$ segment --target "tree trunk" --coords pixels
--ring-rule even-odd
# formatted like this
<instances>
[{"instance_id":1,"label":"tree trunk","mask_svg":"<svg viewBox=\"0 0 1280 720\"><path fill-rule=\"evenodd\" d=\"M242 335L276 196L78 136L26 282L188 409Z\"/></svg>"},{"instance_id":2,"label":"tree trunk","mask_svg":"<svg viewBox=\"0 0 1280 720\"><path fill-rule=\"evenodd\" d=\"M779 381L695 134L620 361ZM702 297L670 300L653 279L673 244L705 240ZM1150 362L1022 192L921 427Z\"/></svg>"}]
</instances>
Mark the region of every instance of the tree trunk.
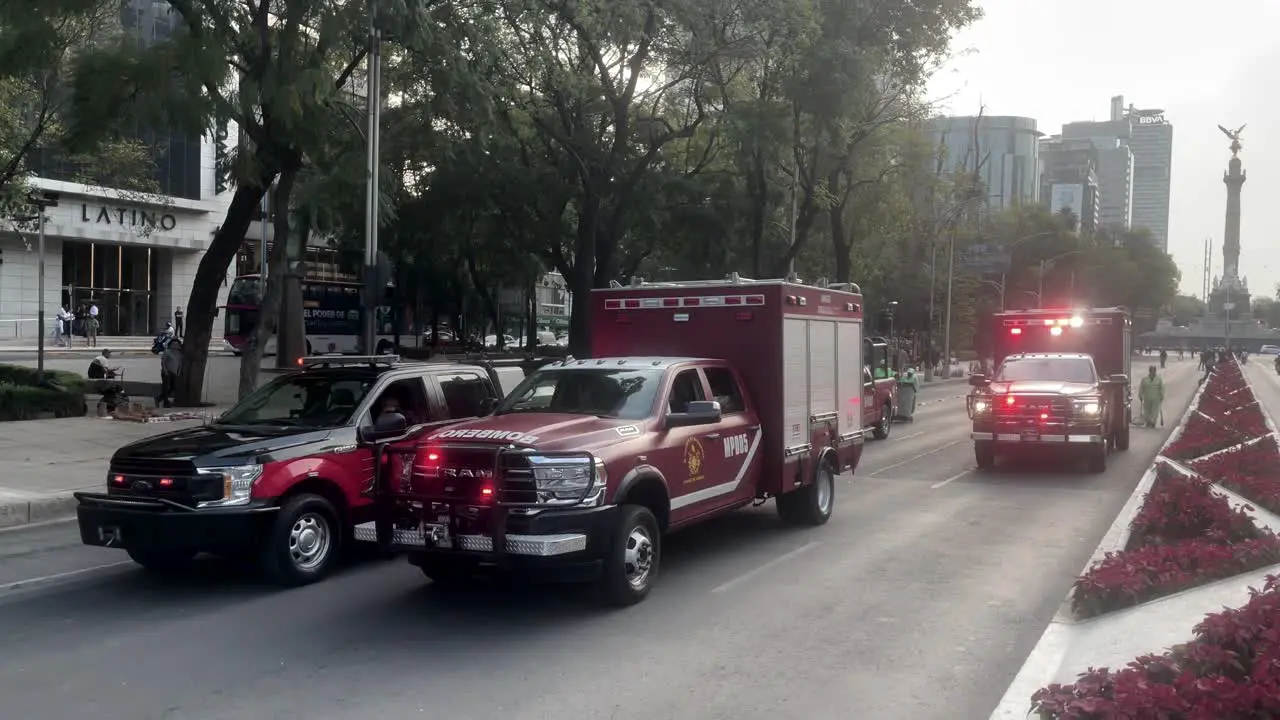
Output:
<instances>
[{"instance_id":1,"label":"tree trunk","mask_svg":"<svg viewBox=\"0 0 1280 720\"><path fill-rule=\"evenodd\" d=\"M600 211L600 200L592 190L585 188L579 213L575 245L573 272L566 279L573 299L570 317L569 347L571 355L581 358L589 356L591 344L590 331L590 293L594 285L596 261L596 236Z\"/></svg>"},{"instance_id":2,"label":"tree trunk","mask_svg":"<svg viewBox=\"0 0 1280 720\"><path fill-rule=\"evenodd\" d=\"M302 277L295 269L305 256L304 235L300 233L291 233L289 212L292 191L296 184L298 168L289 166L283 170L275 190L272 205L277 211L273 221L273 232L279 244L285 246L285 257L281 282L281 297L278 317L277 368L292 368L297 366L298 360L307 354L305 328L303 314Z\"/></svg>"},{"instance_id":3,"label":"tree trunk","mask_svg":"<svg viewBox=\"0 0 1280 720\"><path fill-rule=\"evenodd\" d=\"M238 391L238 396L241 400L256 389L261 368L262 357L267 344L275 334L280 320L285 281L289 260L289 247L287 211L288 205L278 201L287 201L296 176L296 170L290 169L281 173L280 179L272 198L272 206L276 211L272 229L274 241L269 262L268 276L264 284L265 290L260 306L259 321L242 355ZM284 350L283 343L277 341L277 358Z\"/></svg>"},{"instance_id":4,"label":"tree trunk","mask_svg":"<svg viewBox=\"0 0 1280 720\"><path fill-rule=\"evenodd\" d=\"M834 207L828 210L830 229L834 254L834 266L835 282L840 283L851 282L851 243L848 238L843 211L840 207Z\"/></svg>"},{"instance_id":5,"label":"tree trunk","mask_svg":"<svg viewBox=\"0 0 1280 720\"><path fill-rule=\"evenodd\" d=\"M200 261L186 307L183 362L176 382L175 397L178 407L195 407L201 404L203 397L203 384L207 363L210 341L216 317L218 294L226 279L226 273L243 243L245 234L268 185L274 179L273 175L260 179L260 186L241 185L237 187L223 223L218 229Z\"/></svg>"}]
</instances>

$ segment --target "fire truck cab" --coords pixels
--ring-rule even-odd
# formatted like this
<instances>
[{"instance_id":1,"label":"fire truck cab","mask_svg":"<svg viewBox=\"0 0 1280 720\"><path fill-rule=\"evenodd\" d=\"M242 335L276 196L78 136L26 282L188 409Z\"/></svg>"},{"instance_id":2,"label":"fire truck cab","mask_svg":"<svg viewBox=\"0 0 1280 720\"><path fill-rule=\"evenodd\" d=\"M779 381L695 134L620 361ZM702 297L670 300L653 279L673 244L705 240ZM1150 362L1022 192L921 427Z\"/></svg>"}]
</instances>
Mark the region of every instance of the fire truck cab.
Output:
<instances>
[{"instance_id":1,"label":"fire truck cab","mask_svg":"<svg viewBox=\"0 0 1280 720\"><path fill-rule=\"evenodd\" d=\"M569 358L534 371L487 417L423 433L389 448L388 470L377 483L379 518L356 531L404 554L433 581L455 580L485 572L567 575L595 581L607 602L621 606L638 602L647 596L660 570L664 534L772 497L784 522L820 526L832 516L837 474L856 467L863 449L862 299L857 286L810 286L782 280L754 281L734 275L719 281L633 284L596 290L591 294L592 359Z\"/></svg>"},{"instance_id":2,"label":"fire truck cab","mask_svg":"<svg viewBox=\"0 0 1280 720\"><path fill-rule=\"evenodd\" d=\"M973 390L967 399L977 466L981 469L992 468L1000 455L1017 450L1041 450L1056 448L1084 455L1092 472L1105 472L1109 450L1128 450L1132 415L1131 400L1131 321L1127 309L1115 308L1028 310L994 313L991 319L995 370L990 377L978 374L969 377Z\"/></svg>"}]
</instances>

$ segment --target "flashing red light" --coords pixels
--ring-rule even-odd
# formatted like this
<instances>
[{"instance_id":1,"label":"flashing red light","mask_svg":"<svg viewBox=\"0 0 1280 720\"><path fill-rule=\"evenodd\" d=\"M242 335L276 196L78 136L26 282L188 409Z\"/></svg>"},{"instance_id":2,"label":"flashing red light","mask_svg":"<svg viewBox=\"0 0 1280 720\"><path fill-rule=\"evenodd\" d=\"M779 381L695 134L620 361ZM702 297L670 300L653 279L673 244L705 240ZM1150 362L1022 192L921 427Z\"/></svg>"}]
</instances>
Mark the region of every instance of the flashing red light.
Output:
<instances>
[{"instance_id":1,"label":"flashing red light","mask_svg":"<svg viewBox=\"0 0 1280 720\"><path fill-rule=\"evenodd\" d=\"M1047 420L1050 416L1046 413L1041 413L1040 418L1042 420Z\"/></svg>"},{"instance_id":2,"label":"flashing red light","mask_svg":"<svg viewBox=\"0 0 1280 720\"><path fill-rule=\"evenodd\" d=\"M1006 400L1006 404L1009 405L1014 405L1015 403L1015 397L1011 396L1007 396Z\"/></svg>"},{"instance_id":3,"label":"flashing red light","mask_svg":"<svg viewBox=\"0 0 1280 720\"><path fill-rule=\"evenodd\" d=\"M1015 328L1011 328L1010 333L1012 335L1022 335L1022 328L1018 327L1013 327Z\"/></svg>"},{"instance_id":4,"label":"flashing red light","mask_svg":"<svg viewBox=\"0 0 1280 720\"><path fill-rule=\"evenodd\" d=\"M1050 328L1050 334L1054 336L1060 336L1064 329L1060 326L1055 326Z\"/></svg>"},{"instance_id":5,"label":"flashing red light","mask_svg":"<svg viewBox=\"0 0 1280 720\"><path fill-rule=\"evenodd\" d=\"M489 487L484 487L481 491L482 496L488 497L492 496L494 492L493 488Z\"/></svg>"},{"instance_id":6,"label":"flashing red light","mask_svg":"<svg viewBox=\"0 0 1280 720\"><path fill-rule=\"evenodd\" d=\"M125 481L125 476L121 475L116 475L111 479L115 484L119 484L121 485L125 484L126 480Z\"/></svg>"},{"instance_id":7,"label":"flashing red light","mask_svg":"<svg viewBox=\"0 0 1280 720\"><path fill-rule=\"evenodd\" d=\"M296 363L299 366L303 366L304 362L304 358L301 357L297 358Z\"/></svg>"},{"instance_id":8,"label":"flashing red light","mask_svg":"<svg viewBox=\"0 0 1280 720\"><path fill-rule=\"evenodd\" d=\"M431 451L426 454L426 461L433 464L439 462L440 458L439 452Z\"/></svg>"},{"instance_id":9,"label":"flashing red light","mask_svg":"<svg viewBox=\"0 0 1280 720\"><path fill-rule=\"evenodd\" d=\"M170 478L163 478L159 480L159 485L166 488L174 486L174 480Z\"/></svg>"}]
</instances>

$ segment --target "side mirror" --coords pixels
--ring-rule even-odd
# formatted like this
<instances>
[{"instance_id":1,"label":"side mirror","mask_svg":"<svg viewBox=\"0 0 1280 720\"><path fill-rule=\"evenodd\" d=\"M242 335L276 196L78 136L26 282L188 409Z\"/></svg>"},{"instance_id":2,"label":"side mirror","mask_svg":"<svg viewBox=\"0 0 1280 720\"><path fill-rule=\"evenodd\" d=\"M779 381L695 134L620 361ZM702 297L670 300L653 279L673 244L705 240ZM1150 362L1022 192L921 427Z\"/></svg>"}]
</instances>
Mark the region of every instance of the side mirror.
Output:
<instances>
[{"instance_id":1,"label":"side mirror","mask_svg":"<svg viewBox=\"0 0 1280 720\"><path fill-rule=\"evenodd\" d=\"M983 374L979 373L969 375L968 384L973 387L981 387L986 386L989 382L988 378Z\"/></svg>"},{"instance_id":2,"label":"side mirror","mask_svg":"<svg viewBox=\"0 0 1280 720\"><path fill-rule=\"evenodd\" d=\"M399 412L384 412L378 416L372 426L362 426L358 431L359 438L362 442L373 443L392 438L404 433L408 427L406 417Z\"/></svg>"},{"instance_id":3,"label":"side mirror","mask_svg":"<svg viewBox=\"0 0 1280 720\"><path fill-rule=\"evenodd\" d=\"M493 412L500 403L499 399L491 397L487 397L482 399L479 405L480 416L487 416L493 413Z\"/></svg>"},{"instance_id":4,"label":"side mirror","mask_svg":"<svg viewBox=\"0 0 1280 720\"><path fill-rule=\"evenodd\" d=\"M667 429L716 423L721 420L722 415L720 403L716 401L691 401L684 413L668 413L666 417L666 423Z\"/></svg>"},{"instance_id":5,"label":"side mirror","mask_svg":"<svg viewBox=\"0 0 1280 720\"><path fill-rule=\"evenodd\" d=\"M1129 384L1129 377L1125 374L1111 374L1108 379L1111 383L1120 385Z\"/></svg>"}]
</instances>

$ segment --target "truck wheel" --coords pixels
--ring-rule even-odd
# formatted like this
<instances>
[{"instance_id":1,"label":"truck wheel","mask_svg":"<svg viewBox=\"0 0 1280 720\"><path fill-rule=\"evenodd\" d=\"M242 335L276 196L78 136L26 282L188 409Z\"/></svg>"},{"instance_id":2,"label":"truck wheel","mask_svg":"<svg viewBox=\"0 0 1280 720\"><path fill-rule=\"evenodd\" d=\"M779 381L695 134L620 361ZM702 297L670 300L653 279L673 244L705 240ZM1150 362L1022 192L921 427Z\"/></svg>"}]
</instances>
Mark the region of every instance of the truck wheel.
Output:
<instances>
[{"instance_id":1,"label":"truck wheel","mask_svg":"<svg viewBox=\"0 0 1280 720\"><path fill-rule=\"evenodd\" d=\"M881 409L879 421L873 425L873 437L880 440L887 439L890 435L892 423L892 410L891 405L886 404Z\"/></svg>"},{"instance_id":2,"label":"truck wheel","mask_svg":"<svg viewBox=\"0 0 1280 720\"><path fill-rule=\"evenodd\" d=\"M341 542L337 511L326 498L312 494L300 494L289 499L281 509L269 530L261 550L260 561L264 573L275 583L286 586L300 586L315 582L325 577L331 570Z\"/></svg>"},{"instance_id":3,"label":"truck wheel","mask_svg":"<svg viewBox=\"0 0 1280 720\"><path fill-rule=\"evenodd\" d=\"M994 445L990 443L976 442L974 446L975 462L978 469L986 471L994 468L997 461L997 454Z\"/></svg>"},{"instance_id":4,"label":"truck wheel","mask_svg":"<svg viewBox=\"0 0 1280 720\"><path fill-rule=\"evenodd\" d=\"M620 515L611 547L604 564L604 573L600 586L604 602L618 607L634 605L646 598L659 573L661 541L658 524L652 512L647 507L636 505L623 505L620 509Z\"/></svg>"},{"instance_id":5,"label":"truck wheel","mask_svg":"<svg viewBox=\"0 0 1280 720\"><path fill-rule=\"evenodd\" d=\"M1114 446L1116 450L1121 451L1128 450L1130 445L1130 429L1131 425L1126 417L1126 422L1121 425L1114 434Z\"/></svg>"},{"instance_id":6,"label":"truck wheel","mask_svg":"<svg viewBox=\"0 0 1280 720\"><path fill-rule=\"evenodd\" d=\"M1087 468L1090 473L1097 474L1105 473L1107 466L1107 448L1105 442L1094 447L1088 457L1087 462Z\"/></svg>"},{"instance_id":7,"label":"truck wheel","mask_svg":"<svg viewBox=\"0 0 1280 720\"><path fill-rule=\"evenodd\" d=\"M830 518L833 512L835 488L835 475L829 463L823 461L815 472L813 482L797 490L777 496L776 504L779 515L785 523L795 526L819 526L825 524Z\"/></svg>"},{"instance_id":8,"label":"truck wheel","mask_svg":"<svg viewBox=\"0 0 1280 720\"><path fill-rule=\"evenodd\" d=\"M153 573L162 575L175 574L189 570L197 553L193 550L163 551L156 551L133 549L128 549L127 552L131 559L146 570Z\"/></svg>"}]
</instances>

